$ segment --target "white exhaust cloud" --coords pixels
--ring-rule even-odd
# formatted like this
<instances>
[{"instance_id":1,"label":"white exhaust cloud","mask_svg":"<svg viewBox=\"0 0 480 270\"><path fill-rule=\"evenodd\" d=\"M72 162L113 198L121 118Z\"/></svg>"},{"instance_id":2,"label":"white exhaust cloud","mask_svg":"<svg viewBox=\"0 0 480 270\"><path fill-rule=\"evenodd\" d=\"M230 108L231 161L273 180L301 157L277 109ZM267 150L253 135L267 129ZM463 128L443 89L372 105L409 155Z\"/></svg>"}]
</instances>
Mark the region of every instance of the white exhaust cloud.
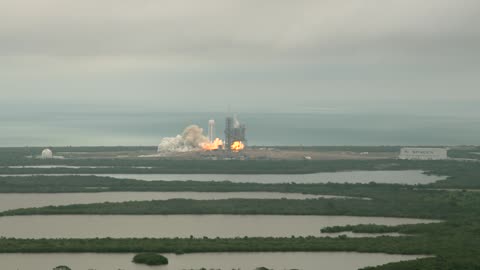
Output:
<instances>
[{"instance_id":1,"label":"white exhaust cloud","mask_svg":"<svg viewBox=\"0 0 480 270\"><path fill-rule=\"evenodd\" d=\"M180 134L175 137L163 137L158 147L158 152L186 152L200 150L202 149L202 145L208 143L208 139L203 133L203 129L196 125L190 125Z\"/></svg>"}]
</instances>

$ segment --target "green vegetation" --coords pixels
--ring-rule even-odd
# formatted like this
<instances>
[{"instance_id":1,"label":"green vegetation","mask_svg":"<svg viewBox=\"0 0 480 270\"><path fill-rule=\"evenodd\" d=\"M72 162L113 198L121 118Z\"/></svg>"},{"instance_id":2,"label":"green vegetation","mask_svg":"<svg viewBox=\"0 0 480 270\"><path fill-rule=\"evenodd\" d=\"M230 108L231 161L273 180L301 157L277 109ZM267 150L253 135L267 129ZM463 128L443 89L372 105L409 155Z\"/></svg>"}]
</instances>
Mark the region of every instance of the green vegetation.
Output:
<instances>
[{"instance_id":1,"label":"green vegetation","mask_svg":"<svg viewBox=\"0 0 480 270\"><path fill-rule=\"evenodd\" d=\"M12 210L1 215L70 214L256 214L384 216L441 219L441 223L389 226L368 224L322 228L322 232L395 233L406 234L400 237L357 238L341 237L242 238L226 239L215 238L135 239L14 239L0 238L0 253L11 252L126 252L167 253L289 251L331 251L380 252L392 254L426 254L434 257L365 268L379 270L480 269L480 193L465 191L444 191L436 189L480 189L480 162L376 160L296 161L199 161L120 159L35 160L26 158L27 148L0 149L0 174L41 173L250 173L304 173L361 170L422 170L428 173L448 176L448 178L428 185L370 184L273 184L179 181L141 181L93 176L56 176L0 177L0 193L17 192L92 192L115 191L191 191L214 192L263 191L334 195L372 198L370 200L348 199L270 200L248 199L238 199L211 201L176 200L92 204ZM20 165L43 165L48 164L83 166L111 166L115 168L83 168L79 169L57 168L50 169L32 168L7 168L1 166ZM451 156L458 158L475 158L477 148L466 147L451 151ZM353 147L350 151L386 152L397 151L397 147L369 149ZM85 152L111 151L111 149L85 148ZM129 151L120 147L117 151Z\"/></svg>"},{"instance_id":2,"label":"green vegetation","mask_svg":"<svg viewBox=\"0 0 480 270\"><path fill-rule=\"evenodd\" d=\"M413 264L409 262L401 263L394 269L476 269L480 268L479 256L480 244L479 221L468 221L466 226L454 223L433 224L425 228L415 236L366 238L318 238L312 237L278 238L254 238L214 239L203 238L173 239L114 239L108 238L96 239L0 239L0 252L101 252L105 253L112 252L123 253L140 252L173 253L218 252L261 252L300 251L338 251L361 252L378 252L392 254L415 254L436 255L432 258L418 260ZM431 268L430 265L439 265L439 267ZM406 268L410 265L415 265L415 268ZM391 269L381 267L377 269ZM414 227L417 225L408 225Z\"/></svg>"},{"instance_id":3,"label":"green vegetation","mask_svg":"<svg viewBox=\"0 0 480 270\"><path fill-rule=\"evenodd\" d=\"M303 251L336 251L369 252L383 252L391 254L434 254L435 249L427 242L432 238L426 236L417 237L392 237L370 238L349 238L341 240L337 238L318 238L312 237L278 238L267 237L261 238L234 238L230 239L210 238L164 238L160 239L142 238L126 238L118 239L106 238L84 239L22 239L0 238L0 253L9 253L13 252L30 253L40 252L44 253L65 252L130 253L134 252L149 253L174 253L178 254L204 252L258 252ZM443 242L435 240L435 243L439 245ZM444 242L443 247L449 243Z\"/></svg>"},{"instance_id":4,"label":"green vegetation","mask_svg":"<svg viewBox=\"0 0 480 270\"><path fill-rule=\"evenodd\" d=\"M480 159L480 147L468 146L464 147L459 147L452 149L449 150L448 155L453 158L475 159Z\"/></svg>"},{"instance_id":5,"label":"green vegetation","mask_svg":"<svg viewBox=\"0 0 480 270\"><path fill-rule=\"evenodd\" d=\"M172 239L43 239L36 240L22 239L0 239L0 252L150 252L167 253L218 252L297 251L331 251L380 252L394 254L417 254L434 255L433 258L420 259L413 262L402 262L369 269L473 269L480 269L480 193L472 192L452 192L428 190L404 189L395 186L389 193L383 185L365 185L370 192L365 194L373 197L372 201L356 200L307 200L303 202L299 200L223 200L216 203L210 201L173 200L164 202L150 202L99 204L21 210L16 214L32 214L27 211L43 211L47 209L60 212L76 210L112 212L115 207L120 211L127 209L146 210L148 205L155 209L160 207L161 211L179 211L178 204L187 209L208 209L208 212L215 211L215 206L221 209L234 208L238 211L260 209L282 213L297 214L301 213L318 214L332 206L336 214L371 215L441 218L447 221L439 223L393 226L363 225L325 228L325 232L353 231L367 233L399 232L409 236L368 238L328 237L319 238L311 237L210 239L206 238Z\"/></svg>"},{"instance_id":6,"label":"green vegetation","mask_svg":"<svg viewBox=\"0 0 480 270\"><path fill-rule=\"evenodd\" d=\"M14 177L16 176L0 177L0 193L17 192L91 192L114 191L217 191L227 192L242 191L303 192L301 193L321 194L344 195L354 196L368 192L371 186L354 184L317 184L313 185L293 184L281 184L277 185L269 184L214 182L175 181L142 181L126 179L118 179L95 176L46 176ZM423 170L430 174L445 175L449 177L445 180L441 180L431 184L414 186L418 189L446 188L469 189L480 189L480 162L436 161L421 161L417 162L407 161L387 161L332 161L318 162L274 161L257 163L265 163L263 169L256 172L268 172L277 173L277 168L282 166L292 173L288 167L299 167L300 172L304 167L316 167L316 171L361 170L410 169ZM226 167L220 168L222 172L230 168L235 171L240 169L244 166L249 166L250 162L240 161L229 161L225 162L215 161L207 164L219 164ZM6 170L12 173L25 173L25 170L31 170L30 173L34 173L38 170L63 170L57 173L81 172L74 169L59 168L55 169L39 169L35 168L15 169L0 168L0 170ZM397 185L384 185L378 184L374 187L381 187L387 189L403 188L408 189L412 187ZM200 168L204 166L204 161L192 161L187 164ZM122 168L86 169L84 170L106 170L102 173L108 173ZM143 170L143 173L147 173L149 169L131 169L135 170ZM208 165L212 170L218 165Z\"/></svg>"},{"instance_id":7,"label":"green vegetation","mask_svg":"<svg viewBox=\"0 0 480 270\"><path fill-rule=\"evenodd\" d=\"M405 233L405 230L409 228L408 226L391 226L372 224L360 224L358 225L354 225L336 226L326 227L321 229L321 233L338 233L343 232L364 233L392 233L394 232Z\"/></svg>"},{"instance_id":8,"label":"green vegetation","mask_svg":"<svg viewBox=\"0 0 480 270\"><path fill-rule=\"evenodd\" d=\"M452 183L458 181L473 184L480 180L474 176L480 173L480 164L473 163L459 164L465 170L451 172L457 176L451 176L447 179L430 185L417 186L384 184L333 184L272 184L213 182L176 181L149 181L123 180L91 176L75 177L62 176L10 177L0 179L0 192L24 192L127 191L194 191L215 192L264 191L294 193L339 195L355 197L368 197L372 200L319 199L299 200L278 200L241 199L196 201L184 199L177 199L165 201L151 201L89 204L14 210L2 213L4 215L63 214L244 214L333 215L383 216L445 219L480 214L480 193L439 191L430 189L448 181Z\"/></svg>"},{"instance_id":9,"label":"green vegetation","mask_svg":"<svg viewBox=\"0 0 480 270\"><path fill-rule=\"evenodd\" d=\"M187 161L177 160L107 159L39 160L28 160L37 165L45 164L77 166L95 166L99 168L92 168L84 167L76 169L68 168L17 168L1 167L13 165L0 158L0 174L122 174L160 174L171 173L194 174L222 173L231 174L293 174L363 170L422 170L430 174L450 176L446 180L423 186L429 188L480 188L480 162L462 162L450 160L438 161L377 160L344 160L322 161L241 161L232 160L226 161L191 160ZM143 184L130 182L128 186L140 186ZM101 182L107 180L100 178L95 178ZM94 178L90 178L89 182L94 183Z\"/></svg>"},{"instance_id":10,"label":"green vegetation","mask_svg":"<svg viewBox=\"0 0 480 270\"><path fill-rule=\"evenodd\" d=\"M0 159L0 174L66 174L70 173L85 174L208 174L212 173L221 174L300 174L322 172L349 171L350 170L398 170L416 168L416 163L407 161L395 160L340 160L324 161L276 160L218 160L213 162L210 160L177 160L155 159L80 159L50 160L28 159L23 160L22 164L17 164L18 160L9 160L7 161ZM61 165L76 166L81 167L76 169L68 168L10 168L1 166L22 166L42 165ZM88 166L95 167L90 169ZM429 162L425 162L426 166Z\"/></svg>"},{"instance_id":11,"label":"green vegetation","mask_svg":"<svg viewBox=\"0 0 480 270\"><path fill-rule=\"evenodd\" d=\"M135 255L132 261L135 263L140 264L145 264L150 266L161 265L167 265L169 260L165 257L159 254L155 253L142 253L140 254Z\"/></svg>"},{"instance_id":12,"label":"green vegetation","mask_svg":"<svg viewBox=\"0 0 480 270\"><path fill-rule=\"evenodd\" d=\"M364 233L380 234L381 233L399 233L407 235L411 235L425 233L436 230L438 231L444 228L444 225L439 223L435 225L430 223L426 224L415 224L415 226L407 225L388 226L384 225L370 224L348 225L344 226L335 226L322 228L321 231L323 233L339 233L343 232ZM447 223L451 223L448 220Z\"/></svg>"},{"instance_id":13,"label":"green vegetation","mask_svg":"<svg viewBox=\"0 0 480 270\"><path fill-rule=\"evenodd\" d=\"M241 192L246 191L296 193L321 194L355 196L369 191L372 185L378 188L387 190L403 188L408 189L413 189L413 186L392 185L383 184L336 184L332 183L322 184L297 184L293 183L277 184L243 183L235 183L227 181L218 182L214 181L146 181L93 176L50 176L12 177L0 177L0 193L53 193L76 192L92 192L147 191L180 191L213 192Z\"/></svg>"},{"instance_id":14,"label":"green vegetation","mask_svg":"<svg viewBox=\"0 0 480 270\"><path fill-rule=\"evenodd\" d=\"M368 194L374 199L368 200L334 199L317 199L297 200L275 199L243 199L201 200L179 199L149 201L137 201L113 203L100 203L18 209L0 213L0 215L56 215L79 214L149 215L194 214L234 214L238 215L247 214L301 215L340 215L373 216L408 217L442 219L476 214L480 215L480 194L472 192L406 191L398 189L389 192L384 190L375 194Z\"/></svg>"}]
</instances>

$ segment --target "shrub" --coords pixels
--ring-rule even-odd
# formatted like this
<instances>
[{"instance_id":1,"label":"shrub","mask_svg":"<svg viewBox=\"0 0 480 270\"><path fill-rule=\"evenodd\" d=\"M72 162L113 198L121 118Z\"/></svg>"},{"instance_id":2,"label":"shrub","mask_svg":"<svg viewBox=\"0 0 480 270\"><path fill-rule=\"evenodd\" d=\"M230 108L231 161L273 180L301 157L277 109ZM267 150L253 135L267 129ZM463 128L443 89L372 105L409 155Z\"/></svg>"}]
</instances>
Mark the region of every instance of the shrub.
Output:
<instances>
[{"instance_id":1,"label":"shrub","mask_svg":"<svg viewBox=\"0 0 480 270\"><path fill-rule=\"evenodd\" d=\"M167 265L169 260L165 257L159 254L153 253L142 253L134 256L133 261L133 262L138 264L155 265Z\"/></svg>"}]
</instances>

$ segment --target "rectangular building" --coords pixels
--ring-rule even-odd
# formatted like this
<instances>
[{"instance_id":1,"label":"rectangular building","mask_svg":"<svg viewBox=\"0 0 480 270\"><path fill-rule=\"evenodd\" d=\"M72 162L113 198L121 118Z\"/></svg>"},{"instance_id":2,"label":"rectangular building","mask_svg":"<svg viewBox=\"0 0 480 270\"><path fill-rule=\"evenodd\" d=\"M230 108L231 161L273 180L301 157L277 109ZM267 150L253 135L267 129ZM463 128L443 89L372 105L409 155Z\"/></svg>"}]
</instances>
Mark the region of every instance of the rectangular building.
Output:
<instances>
[{"instance_id":1,"label":"rectangular building","mask_svg":"<svg viewBox=\"0 0 480 270\"><path fill-rule=\"evenodd\" d=\"M448 150L445 148L402 148L400 152L400 154L399 159L410 160L443 160L448 158L447 153Z\"/></svg>"}]
</instances>

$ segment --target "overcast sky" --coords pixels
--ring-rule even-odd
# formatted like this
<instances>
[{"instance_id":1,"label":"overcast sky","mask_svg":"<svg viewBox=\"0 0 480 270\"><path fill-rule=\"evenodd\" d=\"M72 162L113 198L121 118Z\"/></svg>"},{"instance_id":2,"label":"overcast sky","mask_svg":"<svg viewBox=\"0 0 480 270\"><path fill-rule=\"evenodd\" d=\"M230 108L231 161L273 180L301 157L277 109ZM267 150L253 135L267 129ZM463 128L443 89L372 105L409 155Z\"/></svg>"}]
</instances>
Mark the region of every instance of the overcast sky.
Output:
<instances>
[{"instance_id":1,"label":"overcast sky","mask_svg":"<svg viewBox=\"0 0 480 270\"><path fill-rule=\"evenodd\" d=\"M0 0L0 104L92 104L110 106L157 106L165 110L225 110L229 103L234 108L257 110L263 106L270 108L312 108L325 106L329 102L352 102L386 100L400 102L441 100L447 102L480 101L480 1L476 0L283 0L201 0L184 1L180 0Z\"/></svg>"}]
</instances>

